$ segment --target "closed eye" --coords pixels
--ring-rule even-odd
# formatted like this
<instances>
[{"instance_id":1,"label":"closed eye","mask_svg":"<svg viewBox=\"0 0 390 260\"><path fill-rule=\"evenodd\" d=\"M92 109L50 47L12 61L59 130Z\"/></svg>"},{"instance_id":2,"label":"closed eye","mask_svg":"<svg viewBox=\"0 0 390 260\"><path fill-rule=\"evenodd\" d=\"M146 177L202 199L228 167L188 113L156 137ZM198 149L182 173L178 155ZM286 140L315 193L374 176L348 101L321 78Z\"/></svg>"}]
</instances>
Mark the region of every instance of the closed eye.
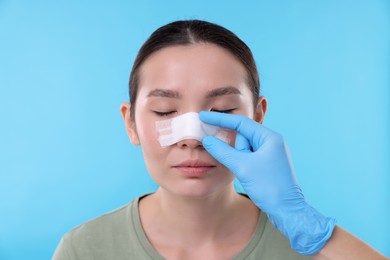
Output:
<instances>
[{"instance_id":1,"label":"closed eye","mask_svg":"<svg viewBox=\"0 0 390 260\"><path fill-rule=\"evenodd\" d=\"M212 109L211 111L222 113L232 113L235 109L221 110Z\"/></svg>"},{"instance_id":2,"label":"closed eye","mask_svg":"<svg viewBox=\"0 0 390 260\"><path fill-rule=\"evenodd\" d=\"M155 114L161 117L168 116L176 112L177 111L171 111L163 112L157 111L153 111ZM224 110L220 110L212 109L211 111L215 112L224 113L232 113L235 109L235 108L233 109Z\"/></svg>"},{"instance_id":3,"label":"closed eye","mask_svg":"<svg viewBox=\"0 0 390 260\"><path fill-rule=\"evenodd\" d=\"M157 111L152 111L157 115L163 117L163 116L167 116L176 112L176 111L161 112Z\"/></svg>"}]
</instances>

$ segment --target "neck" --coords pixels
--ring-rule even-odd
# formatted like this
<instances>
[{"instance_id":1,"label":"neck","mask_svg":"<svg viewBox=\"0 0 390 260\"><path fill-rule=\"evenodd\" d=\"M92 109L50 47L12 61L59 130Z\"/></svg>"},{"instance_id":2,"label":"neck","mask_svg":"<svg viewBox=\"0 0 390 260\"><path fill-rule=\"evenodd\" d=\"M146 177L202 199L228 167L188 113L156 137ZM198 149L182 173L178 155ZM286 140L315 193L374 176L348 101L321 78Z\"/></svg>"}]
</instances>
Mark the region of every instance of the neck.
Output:
<instances>
[{"instance_id":1,"label":"neck","mask_svg":"<svg viewBox=\"0 0 390 260\"><path fill-rule=\"evenodd\" d=\"M214 193L205 197L200 197L179 196L163 190L158 191L160 205L162 213L165 215L178 220L189 222L188 224L192 223L196 225L200 224L205 225L215 224L212 222L219 222L222 217L226 216L226 213L230 213L234 210L234 206L237 204L238 196L233 188Z\"/></svg>"},{"instance_id":2,"label":"neck","mask_svg":"<svg viewBox=\"0 0 390 260\"><path fill-rule=\"evenodd\" d=\"M150 234L155 237L159 234L166 238L168 235L173 241L176 238L184 243L193 245L201 243L205 243L223 238L228 234L232 233L236 223L240 221L244 214L255 212L253 207L251 206L251 202L244 197L235 192L233 185L223 191L219 191L204 197L193 197L176 195L166 190L159 188L157 192L145 198L140 206L140 216L145 228L146 233L148 233L148 227L152 225L157 234Z\"/></svg>"}]
</instances>

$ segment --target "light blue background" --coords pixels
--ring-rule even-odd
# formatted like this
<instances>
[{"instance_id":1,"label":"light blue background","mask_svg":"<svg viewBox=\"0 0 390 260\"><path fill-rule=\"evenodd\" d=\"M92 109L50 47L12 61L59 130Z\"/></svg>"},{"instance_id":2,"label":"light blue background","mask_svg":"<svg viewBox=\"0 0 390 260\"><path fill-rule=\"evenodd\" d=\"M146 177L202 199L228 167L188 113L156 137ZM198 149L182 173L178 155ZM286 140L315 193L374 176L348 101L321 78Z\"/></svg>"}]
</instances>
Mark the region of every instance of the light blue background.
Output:
<instances>
[{"instance_id":1,"label":"light blue background","mask_svg":"<svg viewBox=\"0 0 390 260\"><path fill-rule=\"evenodd\" d=\"M262 94L268 97L269 107L265 124L284 135L290 144L299 181L309 202L324 214L335 217L340 225L390 257L390 77L390 2L385 0L274 1L132 1L21 1L1 0L0 8L0 259L49 259L63 234L79 224L122 205L144 193L153 191L156 186L147 174L139 148L130 146L119 111L120 102L128 100L127 84L132 64L139 47L157 27L177 19L204 19L221 24L239 35L251 48L255 56L261 77Z\"/></svg>"}]
</instances>

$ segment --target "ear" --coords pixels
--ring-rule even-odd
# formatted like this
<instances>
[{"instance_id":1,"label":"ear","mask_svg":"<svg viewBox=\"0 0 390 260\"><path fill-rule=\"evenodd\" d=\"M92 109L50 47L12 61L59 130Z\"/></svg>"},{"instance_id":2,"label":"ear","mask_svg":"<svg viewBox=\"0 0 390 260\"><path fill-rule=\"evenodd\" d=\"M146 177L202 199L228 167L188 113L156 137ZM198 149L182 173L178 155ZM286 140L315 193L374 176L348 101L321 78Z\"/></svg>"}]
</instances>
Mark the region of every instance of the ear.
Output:
<instances>
[{"instance_id":1,"label":"ear","mask_svg":"<svg viewBox=\"0 0 390 260\"><path fill-rule=\"evenodd\" d=\"M120 110L125 124L126 130L132 144L137 146L141 144L140 143L136 128L135 122L135 118L131 118L130 109L131 105L127 102L123 102L121 105Z\"/></svg>"},{"instance_id":2,"label":"ear","mask_svg":"<svg viewBox=\"0 0 390 260\"><path fill-rule=\"evenodd\" d=\"M268 103L266 98L264 96L260 96L258 99L254 115L254 120L262 124L264 120L265 114L267 110Z\"/></svg>"}]
</instances>

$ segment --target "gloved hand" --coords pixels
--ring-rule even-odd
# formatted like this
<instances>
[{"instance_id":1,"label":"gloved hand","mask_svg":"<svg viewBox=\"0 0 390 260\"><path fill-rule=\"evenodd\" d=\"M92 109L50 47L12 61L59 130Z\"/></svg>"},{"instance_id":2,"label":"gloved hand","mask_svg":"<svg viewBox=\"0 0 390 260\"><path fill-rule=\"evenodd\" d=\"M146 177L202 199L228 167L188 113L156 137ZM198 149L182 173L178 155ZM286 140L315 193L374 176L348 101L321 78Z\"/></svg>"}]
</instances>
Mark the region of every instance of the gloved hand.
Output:
<instances>
[{"instance_id":1,"label":"gloved hand","mask_svg":"<svg viewBox=\"0 0 390 260\"><path fill-rule=\"evenodd\" d=\"M318 252L326 243L330 237L335 226L335 220L324 216L309 205L305 200L302 192L297 183L288 147L282 136L245 116L201 111L200 118L203 122L237 131L235 149L214 136L206 136L202 141L204 148L217 160L224 165L235 175L247 194L259 209L266 213L272 224L289 239L291 247L303 255L312 255Z\"/></svg>"}]
</instances>

